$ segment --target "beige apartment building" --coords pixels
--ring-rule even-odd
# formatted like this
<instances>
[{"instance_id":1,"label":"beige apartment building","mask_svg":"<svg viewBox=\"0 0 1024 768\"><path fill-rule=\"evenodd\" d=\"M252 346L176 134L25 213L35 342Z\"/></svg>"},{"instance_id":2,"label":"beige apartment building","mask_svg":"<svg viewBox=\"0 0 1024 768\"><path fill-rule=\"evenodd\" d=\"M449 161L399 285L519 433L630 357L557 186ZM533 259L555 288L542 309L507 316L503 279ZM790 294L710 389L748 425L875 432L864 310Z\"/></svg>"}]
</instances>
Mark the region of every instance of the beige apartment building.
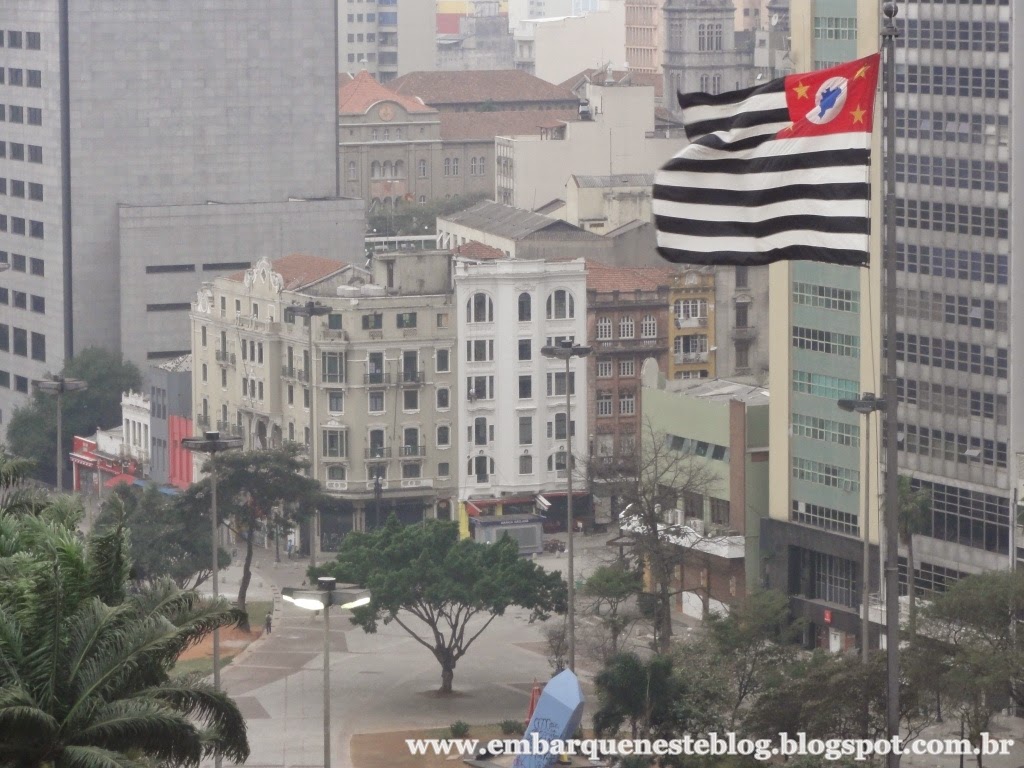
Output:
<instances>
[{"instance_id":1,"label":"beige apartment building","mask_svg":"<svg viewBox=\"0 0 1024 768\"><path fill-rule=\"evenodd\" d=\"M456 482L455 451L455 315L450 303L447 253L421 252L378 256L370 270L319 257L291 255L272 262L263 258L252 268L203 285L192 308L193 408L197 432L212 429L243 437L246 450L274 447L289 441L306 447L316 477L333 501L320 509L319 535L309 541L303 531L302 549L312 543L315 551L334 551L346 531L373 528L393 513L404 522L450 517ZM312 327L291 309L311 301L327 306L329 314L312 318Z\"/></svg>"}]
</instances>

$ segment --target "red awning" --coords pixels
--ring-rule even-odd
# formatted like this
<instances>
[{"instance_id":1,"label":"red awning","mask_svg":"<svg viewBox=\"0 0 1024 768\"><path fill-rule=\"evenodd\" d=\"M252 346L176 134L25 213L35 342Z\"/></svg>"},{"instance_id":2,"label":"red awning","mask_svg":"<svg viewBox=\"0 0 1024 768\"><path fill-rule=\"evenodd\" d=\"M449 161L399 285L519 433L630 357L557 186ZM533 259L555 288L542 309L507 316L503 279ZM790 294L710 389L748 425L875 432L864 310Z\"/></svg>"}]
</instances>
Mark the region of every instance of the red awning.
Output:
<instances>
[{"instance_id":1,"label":"red awning","mask_svg":"<svg viewBox=\"0 0 1024 768\"><path fill-rule=\"evenodd\" d=\"M76 453L72 453L68 455L73 464L77 464L86 467L95 467L97 463L97 459L95 457Z\"/></svg>"},{"instance_id":2,"label":"red awning","mask_svg":"<svg viewBox=\"0 0 1024 768\"><path fill-rule=\"evenodd\" d=\"M120 484L133 485L136 478L132 475L122 473L115 476L105 482L104 487L109 488L113 488Z\"/></svg>"}]
</instances>

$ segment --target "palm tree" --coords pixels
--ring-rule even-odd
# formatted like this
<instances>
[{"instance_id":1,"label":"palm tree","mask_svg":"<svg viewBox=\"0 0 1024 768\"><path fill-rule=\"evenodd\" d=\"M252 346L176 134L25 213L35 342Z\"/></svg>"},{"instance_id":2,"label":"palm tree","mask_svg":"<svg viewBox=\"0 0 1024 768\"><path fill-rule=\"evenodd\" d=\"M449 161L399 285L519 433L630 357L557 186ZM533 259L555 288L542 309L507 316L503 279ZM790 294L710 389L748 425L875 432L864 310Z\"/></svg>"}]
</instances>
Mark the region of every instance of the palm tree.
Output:
<instances>
[{"instance_id":1,"label":"palm tree","mask_svg":"<svg viewBox=\"0 0 1024 768\"><path fill-rule=\"evenodd\" d=\"M218 753L237 763L246 760L249 751L244 720L233 700L193 676L173 678L169 674L179 654L217 628L237 623L241 615L223 600L211 601L178 589L171 581L154 582L128 596L125 589L128 566L127 531L118 524L83 542L59 514L15 515L0 509L0 765L22 768L137 768L152 762L197 766L204 756Z\"/></svg>"},{"instance_id":2,"label":"palm tree","mask_svg":"<svg viewBox=\"0 0 1024 768\"><path fill-rule=\"evenodd\" d=\"M916 637L916 621L917 617L916 604L915 563L912 537L925 531L930 521L932 500L929 492L925 490L913 490L909 478L900 476L899 481L898 514L898 529L900 541L907 549L907 558L908 562L907 575L909 602L909 633L911 638Z\"/></svg>"}]
</instances>

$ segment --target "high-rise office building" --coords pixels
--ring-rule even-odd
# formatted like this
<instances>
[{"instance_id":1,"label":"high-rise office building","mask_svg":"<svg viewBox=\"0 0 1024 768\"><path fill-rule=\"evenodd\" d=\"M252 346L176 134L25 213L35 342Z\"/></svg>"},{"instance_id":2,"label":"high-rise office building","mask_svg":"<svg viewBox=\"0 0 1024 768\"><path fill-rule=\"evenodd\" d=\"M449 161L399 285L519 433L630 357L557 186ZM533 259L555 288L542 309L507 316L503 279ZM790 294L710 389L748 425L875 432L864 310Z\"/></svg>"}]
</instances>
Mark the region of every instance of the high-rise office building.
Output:
<instances>
[{"instance_id":1,"label":"high-rise office building","mask_svg":"<svg viewBox=\"0 0 1024 768\"><path fill-rule=\"evenodd\" d=\"M1012 157L1010 63L1014 9L1008 1L951 3L899 2L895 109L896 155L895 251L897 275L896 332L899 473L931 496L931 515L914 540L914 584L919 596L941 591L957 578L987 570L1004 570L1020 557L1020 528L1013 523L1024 401L1011 385L1024 364L1010 357L1010 336L1024 329L1023 313L1013 311L1014 288L1024 282L1011 268L1013 228L1009 201L1015 180L1024 180ZM837 410L834 400L881 389L882 353L879 237L883 223L877 193L874 202L872 267L861 272L805 262L773 267L772 296L788 293L790 301L778 304L772 319L772 417L773 462L785 458L788 472L773 472L771 546L789 554L768 571L771 582L794 593L818 634L807 639L838 648L850 644L859 632L863 523L868 520L872 555L870 590L878 591L878 501L883 477L872 459L865 468L863 456L864 418ZM880 13L876 1L793 0L792 10L794 70L824 67L875 51ZM900 543L901 593L909 590L906 551ZM880 140L875 139L873 187L880 190ZM881 430L875 429L869 450L880 456Z\"/></svg>"},{"instance_id":2,"label":"high-rise office building","mask_svg":"<svg viewBox=\"0 0 1024 768\"><path fill-rule=\"evenodd\" d=\"M354 74L365 69L382 84L411 71L433 70L436 65L436 8L434 3L427 0L338 0L338 52L339 70Z\"/></svg>"},{"instance_id":3,"label":"high-rise office building","mask_svg":"<svg viewBox=\"0 0 1024 768\"><path fill-rule=\"evenodd\" d=\"M65 358L93 344L123 351L138 363L171 358L188 349L188 304L201 281L287 248L344 258L340 243L352 235L361 255L362 203L337 200L334 1L248 0L110 3L100 0L0 0L0 214L0 259L11 266L0 279L0 302L7 304L0 326L0 412L9 412L28 395L31 380L61 369Z\"/></svg>"}]
</instances>

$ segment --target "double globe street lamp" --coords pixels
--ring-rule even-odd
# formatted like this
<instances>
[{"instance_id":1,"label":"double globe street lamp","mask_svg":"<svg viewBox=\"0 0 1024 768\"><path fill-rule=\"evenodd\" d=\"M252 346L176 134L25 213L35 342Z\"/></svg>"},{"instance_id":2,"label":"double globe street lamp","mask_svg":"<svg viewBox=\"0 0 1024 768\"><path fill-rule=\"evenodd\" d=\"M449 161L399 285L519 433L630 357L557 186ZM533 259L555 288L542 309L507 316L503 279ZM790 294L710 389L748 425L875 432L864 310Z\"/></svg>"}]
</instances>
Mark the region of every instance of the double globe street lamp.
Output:
<instances>
[{"instance_id":1,"label":"double globe street lamp","mask_svg":"<svg viewBox=\"0 0 1024 768\"><path fill-rule=\"evenodd\" d=\"M346 611L369 604L371 599L369 591L354 585L344 584L339 586L334 577L318 577L317 589L282 588L282 597L284 601L303 609L324 612L323 655L323 736L324 768L331 768L330 718L330 607L336 607Z\"/></svg>"}]
</instances>

